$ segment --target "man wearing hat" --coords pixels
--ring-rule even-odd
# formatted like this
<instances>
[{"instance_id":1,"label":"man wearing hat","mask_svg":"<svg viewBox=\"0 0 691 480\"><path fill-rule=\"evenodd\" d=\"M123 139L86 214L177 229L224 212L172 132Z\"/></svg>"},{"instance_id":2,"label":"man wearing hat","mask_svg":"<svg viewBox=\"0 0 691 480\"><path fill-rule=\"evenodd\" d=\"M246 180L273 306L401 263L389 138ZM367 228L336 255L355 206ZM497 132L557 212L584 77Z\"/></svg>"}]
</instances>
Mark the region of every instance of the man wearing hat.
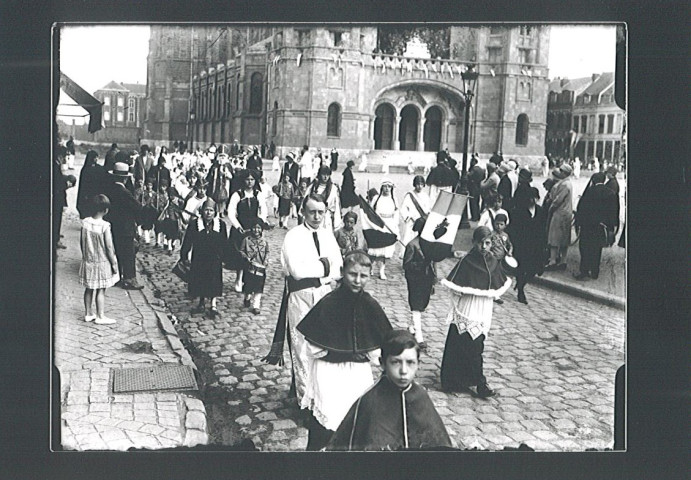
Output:
<instances>
[{"instance_id":1,"label":"man wearing hat","mask_svg":"<svg viewBox=\"0 0 691 480\"><path fill-rule=\"evenodd\" d=\"M148 171L147 176L147 181L151 181L153 183L154 191L158 191L161 184L164 183L167 185L171 185L171 175L170 171L166 166L167 161L162 148L162 151L157 161L157 165L153 167Z\"/></svg>"},{"instance_id":2,"label":"man wearing hat","mask_svg":"<svg viewBox=\"0 0 691 480\"><path fill-rule=\"evenodd\" d=\"M135 255L134 241L136 233L137 220L143 208L126 187L126 182L131 177L128 164L124 162L116 162L110 172L114 181L107 190L107 195L111 203L110 209L104 220L111 222L113 242L120 272L121 281L120 285L126 289L142 289L136 278Z\"/></svg>"},{"instance_id":3,"label":"man wearing hat","mask_svg":"<svg viewBox=\"0 0 691 480\"><path fill-rule=\"evenodd\" d=\"M560 167L553 169L552 174L558 182L550 189L549 198L548 223L548 244L550 248L550 259L548 264L545 268L545 271L566 270L566 256L571 240L571 228L573 217L573 187L570 178L573 168L567 163L563 163Z\"/></svg>"}]
</instances>

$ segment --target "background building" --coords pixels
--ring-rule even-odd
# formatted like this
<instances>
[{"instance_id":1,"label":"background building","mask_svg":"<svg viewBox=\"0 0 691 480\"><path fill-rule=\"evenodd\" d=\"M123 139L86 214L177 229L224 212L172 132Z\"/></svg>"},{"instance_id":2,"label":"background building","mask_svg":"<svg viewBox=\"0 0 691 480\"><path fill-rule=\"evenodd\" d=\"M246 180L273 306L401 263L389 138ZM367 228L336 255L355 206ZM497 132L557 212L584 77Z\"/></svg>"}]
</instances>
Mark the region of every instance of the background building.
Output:
<instances>
[{"instance_id":1,"label":"background building","mask_svg":"<svg viewBox=\"0 0 691 480\"><path fill-rule=\"evenodd\" d=\"M577 97L573 110L573 118L572 129L579 133L579 140L575 147L574 155L583 160L589 161L594 157L611 162L618 162L624 154L623 144L625 137L625 112L614 102L614 76L612 72L593 75L590 85Z\"/></svg>"},{"instance_id":2,"label":"background building","mask_svg":"<svg viewBox=\"0 0 691 480\"><path fill-rule=\"evenodd\" d=\"M266 28L182 27L156 26L151 29L145 138L152 142L185 139L196 146L237 141L243 144L275 143L280 153L305 145L329 149L336 146L347 159L365 152L376 157L377 151L392 153L405 150L408 159L444 148L456 153L462 151L464 111L460 73L467 63L476 63L480 74L471 113L470 138L471 149L487 155L498 149L508 156L539 162L544 153L548 88L549 26L448 27L448 47L443 57L426 58L425 49L380 54L381 32L375 27L333 25L321 28L279 27Z\"/></svg>"},{"instance_id":3,"label":"background building","mask_svg":"<svg viewBox=\"0 0 691 480\"><path fill-rule=\"evenodd\" d=\"M545 152L553 158L557 157L566 158L573 157L572 147L573 140L577 140L578 133L572 129L573 108L577 98L592 82L591 76L571 80L558 78L550 82L547 109L547 118Z\"/></svg>"}]
</instances>

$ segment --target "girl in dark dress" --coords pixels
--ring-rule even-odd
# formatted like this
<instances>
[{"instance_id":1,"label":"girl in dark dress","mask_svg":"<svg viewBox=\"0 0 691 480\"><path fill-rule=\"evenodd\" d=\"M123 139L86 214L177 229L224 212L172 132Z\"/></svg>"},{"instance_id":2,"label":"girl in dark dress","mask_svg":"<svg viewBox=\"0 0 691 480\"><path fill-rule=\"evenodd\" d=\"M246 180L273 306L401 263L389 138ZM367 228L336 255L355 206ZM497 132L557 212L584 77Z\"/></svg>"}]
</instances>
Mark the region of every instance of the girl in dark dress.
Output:
<instances>
[{"instance_id":1,"label":"girl in dark dress","mask_svg":"<svg viewBox=\"0 0 691 480\"><path fill-rule=\"evenodd\" d=\"M228 215L231 225L230 242L226 264L227 269L236 270L235 292L242 293L242 272L245 265L240 251L242 242L254 221L258 218L264 222L267 214L261 211L258 195L259 190L256 178L257 172L245 169L236 175L245 187L233 193L229 202Z\"/></svg>"},{"instance_id":2,"label":"girl in dark dress","mask_svg":"<svg viewBox=\"0 0 691 480\"><path fill-rule=\"evenodd\" d=\"M340 194L341 210L344 212L358 205L358 198L355 192L355 184L352 169L355 165L353 161L349 160L347 163L347 167L343 173L343 179Z\"/></svg>"},{"instance_id":3,"label":"girl in dark dress","mask_svg":"<svg viewBox=\"0 0 691 480\"><path fill-rule=\"evenodd\" d=\"M544 209L535 202L540 199L538 188L532 187L530 191L531 195L524 197L527 203L516 207L512 214L512 221L507 227L513 246L513 255L519 263L516 274L518 297L520 303L527 304L524 288L536 274L540 275L544 272L545 252L547 247L546 226L546 214Z\"/></svg>"},{"instance_id":4,"label":"girl in dark dress","mask_svg":"<svg viewBox=\"0 0 691 480\"><path fill-rule=\"evenodd\" d=\"M189 262L190 250L192 253L189 277L188 292L191 297L199 297L199 304L192 310L193 314L203 313L205 309L205 298L211 298L211 305L208 314L212 319L219 314L216 304L216 297L222 296L222 263L227 245L227 232L225 224L216 214L216 203L211 199L207 199L201 207L201 217L189 223L183 242L180 259L184 262Z\"/></svg>"},{"instance_id":5,"label":"girl in dark dress","mask_svg":"<svg viewBox=\"0 0 691 480\"><path fill-rule=\"evenodd\" d=\"M414 222L413 231L418 234L406 246L403 261L403 268L405 272L405 277L407 282L409 306L412 312L413 332L421 350L425 350L427 347L424 341L421 326L421 317L429 303L433 287L436 280L436 275L432 261L425 256L420 246L420 234L424 228L425 222L424 218L419 218Z\"/></svg>"}]
</instances>

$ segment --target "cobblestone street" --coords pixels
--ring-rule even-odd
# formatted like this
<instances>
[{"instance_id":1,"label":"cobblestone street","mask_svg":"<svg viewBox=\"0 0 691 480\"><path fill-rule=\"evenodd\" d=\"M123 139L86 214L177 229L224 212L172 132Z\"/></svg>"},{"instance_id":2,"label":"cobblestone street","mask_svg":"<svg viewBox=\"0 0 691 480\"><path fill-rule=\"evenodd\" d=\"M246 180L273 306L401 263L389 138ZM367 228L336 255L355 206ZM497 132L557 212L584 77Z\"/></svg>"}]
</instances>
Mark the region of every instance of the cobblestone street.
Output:
<instances>
[{"instance_id":1,"label":"cobblestone street","mask_svg":"<svg viewBox=\"0 0 691 480\"><path fill-rule=\"evenodd\" d=\"M530 305L517 303L514 292L504 295L504 305L495 305L493 323L485 350L485 374L498 395L490 400L477 399L465 394L451 394L440 391L439 372L448 325L445 321L448 299L446 289L438 287L423 318L423 328L429 348L422 357L417 379L428 391L457 447L496 450L525 444L538 451L576 451L613 448L614 382L616 370L625 362L625 315L622 311L530 284L526 291ZM213 320L189 313L195 301L186 296L187 286L170 272L180 252L169 253L145 244L137 257L144 271L176 318L181 336L189 338L193 357L208 381L202 396L209 414L210 442L229 444L250 438L260 450L304 450L307 442L305 423L294 399L287 396L291 380L289 355L285 351L286 366L265 365L260 359L268 352L277 318L283 281L280 263L280 249L286 230L276 229L265 233L271 248L266 288L260 315L252 315L242 304L242 295L231 290L235 274L224 270L224 294L217 304L222 315ZM367 289L382 305L394 327L406 328L409 320L406 286L400 260L393 259L387 268L388 280L371 279ZM446 275L455 263L451 259L439 264L438 276Z\"/></svg>"}]
</instances>

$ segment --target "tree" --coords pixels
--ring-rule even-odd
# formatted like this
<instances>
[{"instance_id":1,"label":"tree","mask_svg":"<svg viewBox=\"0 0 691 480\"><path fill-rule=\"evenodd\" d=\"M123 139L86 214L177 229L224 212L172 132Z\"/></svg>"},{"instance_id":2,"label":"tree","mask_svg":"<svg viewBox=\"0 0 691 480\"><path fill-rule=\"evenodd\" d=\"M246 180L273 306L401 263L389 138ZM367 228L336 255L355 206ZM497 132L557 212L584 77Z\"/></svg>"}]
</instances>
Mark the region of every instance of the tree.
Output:
<instances>
[{"instance_id":1,"label":"tree","mask_svg":"<svg viewBox=\"0 0 691 480\"><path fill-rule=\"evenodd\" d=\"M416 36L427 45L432 58L438 58L448 59L450 56L450 31L449 27L416 27L382 26L378 28L378 51L385 54L398 55L402 55L405 51L407 42Z\"/></svg>"}]
</instances>

